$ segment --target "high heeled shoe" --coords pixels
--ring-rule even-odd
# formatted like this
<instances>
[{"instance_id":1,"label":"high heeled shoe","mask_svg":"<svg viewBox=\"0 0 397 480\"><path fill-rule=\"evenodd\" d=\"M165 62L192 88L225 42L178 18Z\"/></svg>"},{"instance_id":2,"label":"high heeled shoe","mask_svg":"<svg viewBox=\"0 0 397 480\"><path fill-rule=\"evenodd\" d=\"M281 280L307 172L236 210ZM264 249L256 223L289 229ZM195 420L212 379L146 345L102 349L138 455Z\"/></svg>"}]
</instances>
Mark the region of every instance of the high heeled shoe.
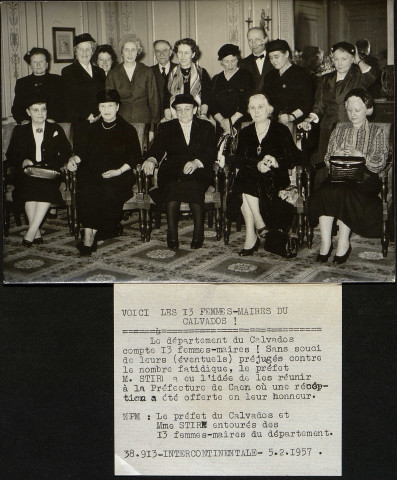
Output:
<instances>
[{"instance_id":1,"label":"high heeled shoe","mask_svg":"<svg viewBox=\"0 0 397 480\"><path fill-rule=\"evenodd\" d=\"M82 243L77 244L77 246L76 246L79 252L81 257L90 256L93 254L92 246L88 246L81 242Z\"/></svg>"},{"instance_id":2,"label":"high heeled shoe","mask_svg":"<svg viewBox=\"0 0 397 480\"><path fill-rule=\"evenodd\" d=\"M323 263L327 262L330 257L331 254L333 250L333 246L332 243L327 254L323 255L319 253L318 254L315 261Z\"/></svg>"},{"instance_id":3,"label":"high heeled shoe","mask_svg":"<svg viewBox=\"0 0 397 480\"><path fill-rule=\"evenodd\" d=\"M22 246L24 246L26 248L31 248L33 244L33 242L29 241L24 238L22 240Z\"/></svg>"},{"instance_id":4,"label":"high heeled shoe","mask_svg":"<svg viewBox=\"0 0 397 480\"><path fill-rule=\"evenodd\" d=\"M265 239L266 235L268 232L268 228L265 226L262 227L256 230L256 233L259 239Z\"/></svg>"},{"instance_id":5,"label":"high heeled shoe","mask_svg":"<svg viewBox=\"0 0 397 480\"><path fill-rule=\"evenodd\" d=\"M346 262L352 250L352 248L350 244L349 247L345 254L343 256L339 256L335 255L333 259L333 263L336 264L342 264Z\"/></svg>"},{"instance_id":6,"label":"high heeled shoe","mask_svg":"<svg viewBox=\"0 0 397 480\"><path fill-rule=\"evenodd\" d=\"M197 249L202 248L204 240L203 239L199 240L194 240L194 238L191 242L190 247L192 249Z\"/></svg>"},{"instance_id":7,"label":"high heeled shoe","mask_svg":"<svg viewBox=\"0 0 397 480\"><path fill-rule=\"evenodd\" d=\"M173 240L167 239L167 244L168 248L172 249L173 250L177 250L179 247L179 241L177 240Z\"/></svg>"},{"instance_id":8,"label":"high heeled shoe","mask_svg":"<svg viewBox=\"0 0 397 480\"><path fill-rule=\"evenodd\" d=\"M260 241L258 237L253 247L249 249L243 249L238 252L238 255L241 256L252 256L254 252L254 251L258 251L260 245Z\"/></svg>"},{"instance_id":9,"label":"high heeled shoe","mask_svg":"<svg viewBox=\"0 0 397 480\"><path fill-rule=\"evenodd\" d=\"M32 243L36 245L40 245L44 244L44 241L42 237L37 237L39 238L35 238Z\"/></svg>"}]
</instances>

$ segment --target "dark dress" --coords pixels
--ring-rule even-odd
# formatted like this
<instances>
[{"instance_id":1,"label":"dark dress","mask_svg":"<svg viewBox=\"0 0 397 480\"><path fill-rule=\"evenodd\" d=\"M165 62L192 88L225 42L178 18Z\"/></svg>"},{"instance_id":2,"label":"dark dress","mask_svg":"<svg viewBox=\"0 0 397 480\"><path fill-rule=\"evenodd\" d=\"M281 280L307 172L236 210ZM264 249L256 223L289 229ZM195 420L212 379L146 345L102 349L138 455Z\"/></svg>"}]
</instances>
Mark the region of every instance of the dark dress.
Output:
<instances>
[{"instance_id":1,"label":"dark dress","mask_svg":"<svg viewBox=\"0 0 397 480\"><path fill-rule=\"evenodd\" d=\"M303 113L303 119L309 114L313 103L313 93L311 80L303 68L292 64L281 76L278 70L274 69L268 72L264 79L263 93L267 96L270 104L274 107L273 118L277 120L279 113L285 113L290 114L299 108Z\"/></svg>"},{"instance_id":2,"label":"dark dress","mask_svg":"<svg viewBox=\"0 0 397 480\"><path fill-rule=\"evenodd\" d=\"M227 213L230 220L234 220L240 212L243 192L259 199L260 211L267 227L288 231L291 224L295 210L293 206L278 197L278 192L284 189L290 185L289 170L302 162L302 152L296 147L288 127L277 122L272 121L265 137L259 142L254 123L241 130L239 138L236 156L236 165L239 169L231 193L228 197ZM257 164L266 155L272 155L277 161L280 167L272 169L264 174L258 171Z\"/></svg>"},{"instance_id":3,"label":"dark dress","mask_svg":"<svg viewBox=\"0 0 397 480\"><path fill-rule=\"evenodd\" d=\"M239 68L229 80L226 79L224 71L214 76L211 82L210 112L213 116L219 113L225 118L231 118L237 111L243 115L234 125L237 129L241 122L248 119L247 110L248 100L254 89L254 83L252 75L249 71ZM220 136L224 131L217 122L217 136Z\"/></svg>"},{"instance_id":4,"label":"dark dress","mask_svg":"<svg viewBox=\"0 0 397 480\"><path fill-rule=\"evenodd\" d=\"M46 100L47 114L47 118L58 122L62 122L66 121L64 101L65 96L63 92L63 84L61 76L46 72L43 76L32 74L28 76L18 79L15 86L15 96L11 111L16 122L20 123L24 120L31 120L26 111L28 100L35 96L43 96Z\"/></svg>"},{"instance_id":5,"label":"dark dress","mask_svg":"<svg viewBox=\"0 0 397 480\"><path fill-rule=\"evenodd\" d=\"M388 150L387 139L382 128L367 122L357 130L350 123L338 125L332 133L326 158L327 161L335 150L342 147L346 142L353 144L354 148L365 154L367 170L364 183L346 182L331 182L328 177L323 183L309 198L309 221L312 226L317 226L320 215L330 216L341 220L355 233L361 236L372 238L381 236L382 222L382 203L379 194L381 186L380 180L377 174L385 165Z\"/></svg>"},{"instance_id":6,"label":"dark dress","mask_svg":"<svg viewBox=\"0 0 397 480\"><path fill-rule=\"evenodd\" d=\"M59 125L45 122L43 141L41 145L41 162L36 162L36 144L31 123L16 126L13 131L11 139L6 155L7 159L16 167L16 181L15 188L13 192L13 199L18 207L21 208L25 202L31 201L55 203L62 203L62 198L59 190L60 180L51 180L35 178L27 176L23 171L22 164L25 159L29 159L36 165L46 166L47 168L58 170L65 164L72 155L72 150L63 130Z\"/></svg>"},{"instance_id":7,"label":"dark dress","mask_svg":"<svg viewBox=\"0 0 397 480\"><path fill-rule=\"evenodd\" d=\"M79 219L83 226L104 232L111 232L118 224L122 217L122 206L132 195L132 189L134 182L134 175L132 169L141 161L141 153L139 141L135 128L118 115L116 121L109 123L105 123L100 119L89 126L84 136L80 138L79 142L75 147L75 152L81 159L81 163L78 167L77 176L77 207ZM131 165L131 169L118 176L106 179L102 178L102 173L108 170L121 168L125 164Z\"/></svg>"},{"instance_id":8,"label":"dark dress","mask_svg":"<svg viewBox=\"0 0 397 480\"><path fill-rule=\"evenodd\" d=\"M161 162L158 173L158 190L151 192L152 199L159 204L174 201L203 204L205 193L212 181L213 175L213 167L216 157L216 145L214 128L210 122L193 117L189 145L187 145L179 119L174 119L160 125L152 145L145 158L154 157L159 163L166 154L166 159ZM195 159L200 160L205 168L197 168L192 174L184 174L183 169L186 163Z\"/></svg>"}]
</instances>

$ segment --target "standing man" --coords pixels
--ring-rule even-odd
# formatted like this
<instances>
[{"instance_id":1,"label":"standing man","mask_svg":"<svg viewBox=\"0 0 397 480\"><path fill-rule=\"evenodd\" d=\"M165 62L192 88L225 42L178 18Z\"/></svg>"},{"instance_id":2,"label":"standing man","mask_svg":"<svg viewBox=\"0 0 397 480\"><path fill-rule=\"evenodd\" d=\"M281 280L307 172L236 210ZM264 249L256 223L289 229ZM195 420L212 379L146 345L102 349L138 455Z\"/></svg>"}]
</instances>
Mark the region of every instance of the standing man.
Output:
<instances>
[{"instance_id":1,"label":"standing man","mask_svg":"<svg viewBox=\"0 0 397 480\"><path fill-rule=\"evenodd\" d=\"M169 73L176 65L176 64L170 61L172 54L172 48L169 42L165 40L156 40L153 44L155 55L158 62L157 64L150 67L153 71L155 75L156 81L160 96L161 118L165 117L164 116L164 107L163 103L164 97L164 86Z\"/></svg>"},{"instance_id":2,"label":"standing man","mask_svg":"<svg viewBox=\"0 0 397 480\"><path fill-rule=\"evenodd\" d=\"M240 67L251 72L255 82L255 89L254 93L262 93L264 77L273 68L267 54L266 56L265 46L269 39L264 29L260 27L253 27L248 30L247 37L249 46L252 52L252 54L241 60Z\"/></svg>"}]
</instances>

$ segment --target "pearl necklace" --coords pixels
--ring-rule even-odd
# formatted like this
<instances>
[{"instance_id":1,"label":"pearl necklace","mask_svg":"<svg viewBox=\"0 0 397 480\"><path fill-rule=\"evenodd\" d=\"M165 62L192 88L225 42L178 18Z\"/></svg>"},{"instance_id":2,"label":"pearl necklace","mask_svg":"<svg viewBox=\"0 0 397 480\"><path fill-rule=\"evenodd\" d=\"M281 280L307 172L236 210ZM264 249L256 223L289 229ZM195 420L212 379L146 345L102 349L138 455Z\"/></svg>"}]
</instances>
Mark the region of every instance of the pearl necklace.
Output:
<instances>
[{"instance_id":1,"label":"pearl necklace","mask_svg":"<svg viewBox=\"0 0 397 480\"><path fill-rule=\"evenodd\" d=\"M102 127L107 130L109 130L116 126L116 123L115 123L110 127L105 127L104 123L102 121Z\"/></svg>"}]
</instances>

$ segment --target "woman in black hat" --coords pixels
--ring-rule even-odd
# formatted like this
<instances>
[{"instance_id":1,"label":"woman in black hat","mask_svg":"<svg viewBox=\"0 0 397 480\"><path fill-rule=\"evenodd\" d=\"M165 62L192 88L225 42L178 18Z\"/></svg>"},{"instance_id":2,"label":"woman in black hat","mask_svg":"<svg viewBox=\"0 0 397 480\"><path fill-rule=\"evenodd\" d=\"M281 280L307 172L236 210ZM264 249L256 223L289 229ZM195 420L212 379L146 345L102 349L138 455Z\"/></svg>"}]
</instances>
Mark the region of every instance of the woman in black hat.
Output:
<instances>
[{"instance_id":1,"label":"woman in black hat","mask_svg":"<svg viewBox=\"0 0 397 480\"><path fill-rule=\"evenodd\" d=\"M335 67L335 71L320 77L315 96L314 105L309 115L300 125L306 130L311 130L312 125L310 124L319 122L320 130L319 142L317 152L312 156L311 160L312 164L320 164L324 162L324 158L327 151L328 143L332 131L337 123L349 121L345 107L344 98L349 91L354 88L366 88L376 80L376 72L359 57L357 49L353 44L346 42L340 42L333 45L331 50ZM316 172L315 183L315 188L317 188L327 176L327 168L322 168Z\"/></svg>"},{"instance_id":2,"label":"woman in black hat","mask_svg":"<svg viewBox=\"0 0 397 480\"><path fill-rule=\"evenodd\" d=\"M62 68L62 76L64 84L65 95L67 100L67 121L73 124L75 138L76 128L83 127L99 118L99 113L96 100L97 93L105 88L106 75L103 69L91 63L91 59L96 47L96 42L89 33L84 33L75 37L74 42L74 51L76 58L72 65Z\"/></svg>"},{"instance_id":3,"label":"woman in black hat","mask_svg":"<svg viewBox=\"0 0 397 480\"><path fill-rule=\"evenodd\" d=\"M30 119L26 111L26 104L28 100L34 96L44 96L46 100L47 110L47 121L61 122L65 121L64 104L64 97L61 76L49 73L50 56L49 51L43 48L35 47L24 55L24 59L28 64L32 70L32 74L17 80L15 87L15 96L11 111L14 118L17 123L28 123Z\"/></svg>"},{"instance_id":4,"label":"woman in black hat","mask_svg":"<svg viewBox=\"0 0 397 480\"><path fill-rule=\"evenodd\" d=\"M247 111L248 99L254 88L254 82L251 72L239 68L239 62L241 58L239 47L232 44L225 44L218 50L218 58L224 71L214 76L211 83L210 112L216 121L216 131L218 139L224 133L230 134L230 122L238 129Z\"/></svg>"},{"instance_id":5,"label":"woman in black hat","mask_svg":"<svg viewBox=\"0 0 397 480\"><path fill-rule=\"evenodd\" d=\"M100 231L102 236L108 238L113 234L122 217L122 207L126 200L131 197L134 178L132 170L141 160L141 152L138 137L135 128L122 118L118 113L120 102L120 94L115 90L102 90L97 95L97 103L101 119L88 126L86 134L82 142L75 148L76 156L70 159L68 163L68 170L77 171L77 209L80 222L84 229L84 235L83 242L77 246L81 256L89 256L96 250L97 232Z\"/></svg>"},{"instance_id":6,"label":"woman in black hat","mask_svg":"<svg viewBox=\"0 0 397 480\"><path fill-rule=\"evenodd\" d=\"M6 155L8 160L15 166L17 172L15 189L13 193L13 198L17 205L24 208L29 221L29 227L21 244L28 248L35 244L42 244L43 240L40 231L40 226L46 215L51 203L59 203L63 201L59 190L60 180L47 179L28 176L23 170L29 166L40 166L52 170L57 170L63 166L72 155L72 150L63 130L58 124L46 122L47 114L46 100L41 96L34 96L26 102L26 111L30 121L23 125L17 125L14 129Z\"/></svg>"},{"instance_id":7,"label":"woman in black hat","mask_svg":"<svg viewBox=\"0 0 397 480\"><path fill-rule=\"evenodd\" d=\"M270 61L274 68L265 75L264 82L263 92L268 98L270 103L274 108L273 117L288 127L292 133L295 122L302 117L308 115L313 104L313 95L311 82L309 76L303 68L296 65L292 64L292 54L288 43L284 40L277 39L266 43L266 50Z\"/></svg>"},{"instance_id":8,"label":"woman in black hat","mask_svg":"<svg viewBox=\"0 0 397 480\"><path fill-rule=\"evenodd\" d=\"M156 165L160 165L158 175L158 190L150 193L156 204L166 203L168 229L167 234L167 243L169 248L175 249L179 248L178 233L178 222L181 201L189 203L193 218L194 224L193 238L191 244L192 249L202 248L204 237L204 199L205 193L212 180L213 165L216 158L216 146L214 129L212 124L195 116L198 104L191 94L182 94L176 96L171 106L176 110L177 118L161 124L152 145L147 154L147 158L143 165L144 172L148 175L152 175Z\"/></svg>"}]
</instances>

